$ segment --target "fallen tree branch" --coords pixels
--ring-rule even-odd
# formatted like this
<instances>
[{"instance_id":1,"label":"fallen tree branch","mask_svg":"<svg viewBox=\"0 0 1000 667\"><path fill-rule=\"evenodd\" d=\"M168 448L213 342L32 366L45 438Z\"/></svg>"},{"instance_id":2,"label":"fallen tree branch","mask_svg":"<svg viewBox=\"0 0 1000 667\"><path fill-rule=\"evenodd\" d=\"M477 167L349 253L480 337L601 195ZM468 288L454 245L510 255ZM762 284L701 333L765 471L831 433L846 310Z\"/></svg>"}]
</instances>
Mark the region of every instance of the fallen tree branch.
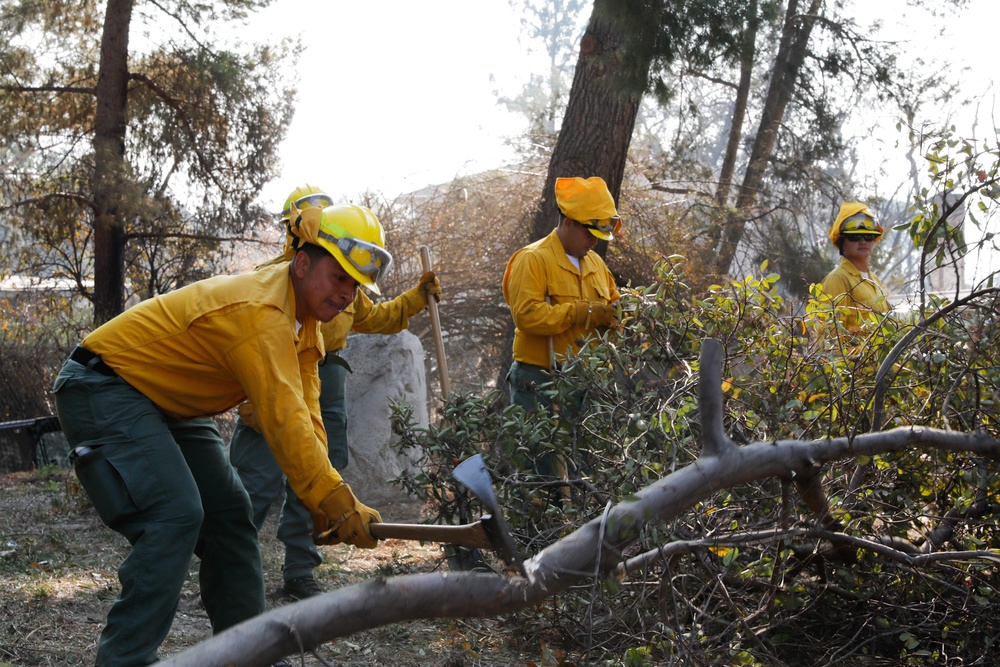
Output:
<instances>
[{"instance_id":1,"label":"fallen tree branch","mask_svg":"<svg viewBox=\"0 0 1000 667\"><path fill-rule=\"evenodd\" d=\"M811 473L827 462L919 448L969 452L991 459L1000 459L1000 441L981 432L966 434L919 427L907 427L855 436L808 441L784 440L737 445L722 431L721 345L710 339L703 344L699 393L703 436L703 455L695 462L664 477L524 562L527 576L510 578L495 574L457 572L411 575L376 580L351 586L270 611L227 630L159 664L163 667L265 667L285 656L311 651L326 641L392 623L423 618L491 617L527 608L578 583L616 571L624 549L638 539L645 525L666 523L723 489L769 478ZM945 558L939 553L916 556L893 549L895 559L906 558L910 564L932 562ZM861 539L827 531L817 531L825 539L854 542ZM865 540L864 546L878 552L892 548ZM979 558L997 559L996 552L975 552Z\"/></svg>"}]
</instances>

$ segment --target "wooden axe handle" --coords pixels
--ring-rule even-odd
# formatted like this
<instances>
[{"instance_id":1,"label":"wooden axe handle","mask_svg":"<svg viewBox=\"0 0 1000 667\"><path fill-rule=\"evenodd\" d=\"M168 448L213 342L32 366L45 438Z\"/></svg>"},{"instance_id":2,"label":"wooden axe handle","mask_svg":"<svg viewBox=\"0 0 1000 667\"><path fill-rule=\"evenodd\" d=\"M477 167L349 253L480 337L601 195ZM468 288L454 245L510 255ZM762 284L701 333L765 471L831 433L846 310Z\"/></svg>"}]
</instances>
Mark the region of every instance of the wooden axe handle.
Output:
<instances>
[{"instance_id":1,"label":"wooden axe handle","mask_svg":"<svg viewBox=\"0 0 1000 667\"><path fill-rule=\"evenodd\" d=\"M492 550L494 548L480 520L473 523L455 526L451 525L372 523L368 524L369 532L377 539L399 539L462 545Z\"/></svg>"},{"instance_id":2,"label":"wooden axe handle","mask_svg":"<svg viewBox=\"0 0 1000 667\"><path fill-rule=\"evenodd\" d=\"M450 380L441 327L437 301L432 297L428 297L428 308L430 316L432 332L434 339L439 372L440 386L443 400L450 394ZM431 265L428 245L424 245L419 248L424 273L431 270Z\"/></svg>"}]
</instances>

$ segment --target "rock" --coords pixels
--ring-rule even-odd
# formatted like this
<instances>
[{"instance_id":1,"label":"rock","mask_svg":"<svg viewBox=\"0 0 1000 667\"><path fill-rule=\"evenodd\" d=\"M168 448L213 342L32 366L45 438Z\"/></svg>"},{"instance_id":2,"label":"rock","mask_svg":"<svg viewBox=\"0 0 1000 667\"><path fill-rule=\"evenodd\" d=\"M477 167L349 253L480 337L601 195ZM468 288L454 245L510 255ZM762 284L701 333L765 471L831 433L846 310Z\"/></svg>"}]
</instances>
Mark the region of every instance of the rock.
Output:
<instances>
[{"instance_id":1,"label":"rock","mask_svg":"<svg viewBox=\"0 0 1000 667\"><path fill-rule=\"evenodd\" d=\"M400 439L391 432L391 402L412 406L414 420L421 426L427 427L429 419L423 345L418 337L407 330L395 335L353 335L348 338L348 345L341 355L351 366L346 385L349 453L348 466L341 472L361 501L376 508L380 504L413 500L402 489L388 482L405 470L417 467L415 458L397 456L393 445Z\"/></svg>"}]
</instances>

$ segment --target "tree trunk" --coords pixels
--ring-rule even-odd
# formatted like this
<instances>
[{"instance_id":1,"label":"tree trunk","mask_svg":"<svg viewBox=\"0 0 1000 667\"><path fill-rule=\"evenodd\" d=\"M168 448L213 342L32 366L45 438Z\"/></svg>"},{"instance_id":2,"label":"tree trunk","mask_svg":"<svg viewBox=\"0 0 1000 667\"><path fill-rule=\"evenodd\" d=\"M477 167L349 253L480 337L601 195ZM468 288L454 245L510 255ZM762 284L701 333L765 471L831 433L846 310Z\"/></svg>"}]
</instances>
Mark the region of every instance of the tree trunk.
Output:
<instances>
[{"instance_id":1,"label":"tree trunk","mask_svg":"<svg viewBox=\"0 0 1000 667\"><path fill-rule=\"evenodd\" d=\"M125 172L125 141L127 118L128 50L129 29L134 0L109 0L105 17L96 94L93 193L95 209L94 235L95 279L94 293L95 325L99 325L122 312L124 306L123 287L123 266L124 232L122 203Z\"/></svg>"},{"instance_id":2,"label":"tree trunk","mask_svg":"<svg viewBox=\"0 0 1000 667\"><path fill-rule=\"evenodd\" d=\"M564 119L552 154L539 208L534 221L531 240L537 240L549 234L558 222L558 210L554 194L554 185L557 177L583 177L600 176L605 180L614 199L618 201L629 147L636 117L642 97L641 93L624 93L616 84L620 43L605 20L600 18L600 4L610 0L596 0L594 10L580 44L580 51Z\"/></svg>"},{"instance_id":3,"label":"tree trunk","mask_svg":"<svg viewBox=\"0 0 1000 667\"><path fill-rule=\"evenodd\" d=\"M723 218L731 187L739 150L752 80L756 49L756 41L759 22L756 0L751 0L746 8L747 28L744 34L741 55L741 72L727 144L715 197L719 219ZM717 245L720 234L715 234L712 245Z\"/></svg>"},{"instance_id":4,"label":"tree trunk","mask_svg":"<svg viewBox=\"0 0 1000 667\"><path fill-rule=\"evenodd\" d=\"M744 179L739 191L735 209L727 214L722 231L722 242L714 269L719 275L728 273L743 235L747 221L752 218L752 209L756 202L756 196L762 185L767 165L772 156L778 132L781 126L786 108L793 95L799 74L804 61L810 36L823 0L811 0L808 12L802 15L798 11L798 0L790 0L786 13L782 37L772 70L770 83L758 130L756 134Z\"/></svg>"}]
</instances>

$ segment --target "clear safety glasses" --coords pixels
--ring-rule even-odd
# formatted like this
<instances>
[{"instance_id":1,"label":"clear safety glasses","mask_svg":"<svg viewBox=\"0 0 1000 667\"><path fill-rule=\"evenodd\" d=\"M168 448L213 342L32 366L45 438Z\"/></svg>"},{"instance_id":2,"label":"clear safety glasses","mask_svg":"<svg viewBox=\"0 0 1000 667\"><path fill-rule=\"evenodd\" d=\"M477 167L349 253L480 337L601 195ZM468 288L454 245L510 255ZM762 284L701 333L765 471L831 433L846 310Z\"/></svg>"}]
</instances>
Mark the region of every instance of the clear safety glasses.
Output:
<instances>
[{"instance_id":1,"label":"clear safety glasses","mask_svg":"<svg viewBox=\"0 0 1000 667\"><path fill-rule=\"evenodd\" d=\"M335 245L354 268L358 270L361 274L370 277L375 284L386 274L392 263L392 258L389 252L377 245L355 238L339 238L321 229L318 233L319 237Z\"/></svg>"},{"instance_id":2,"label":"clear safety glasses","mask_svg":"<svg viewBox=\"0 0 1000 667\"><path fill-rule=\"evenodd\" d=\"M844 220L841 226L841 234L860 233L872 233L878 236L879 232L876 221L868 215L861 213L849 217Z\"/></svg>"},{"instance_id":3,"label":"clear safety glasses","mask_svg":"<svg viewBox=\"0 0 1000 667\"><path fill-rule=\"evenodd\" d=\"M615 216L605 219L594 219L587 221L580 221L581 225L588 229L599 231L606 234L616 233L621 228L621 220L619 216Z\"/></svg>"},{"instance_id":4,"label":"clear safety glasses","mask_svg":"<svg viewBox=\"0 0 1000 667\"><path fill-rule=\"evenodd\" d=\"M294 206L300 211L306 208L313 207L317 207L321 209L333 205L333 201L331 197L322 193L315 193L299 198L294 202ZM288 208L282 212L282 217L289 217L292 209Z\"/></svg>"}]
</instances>

